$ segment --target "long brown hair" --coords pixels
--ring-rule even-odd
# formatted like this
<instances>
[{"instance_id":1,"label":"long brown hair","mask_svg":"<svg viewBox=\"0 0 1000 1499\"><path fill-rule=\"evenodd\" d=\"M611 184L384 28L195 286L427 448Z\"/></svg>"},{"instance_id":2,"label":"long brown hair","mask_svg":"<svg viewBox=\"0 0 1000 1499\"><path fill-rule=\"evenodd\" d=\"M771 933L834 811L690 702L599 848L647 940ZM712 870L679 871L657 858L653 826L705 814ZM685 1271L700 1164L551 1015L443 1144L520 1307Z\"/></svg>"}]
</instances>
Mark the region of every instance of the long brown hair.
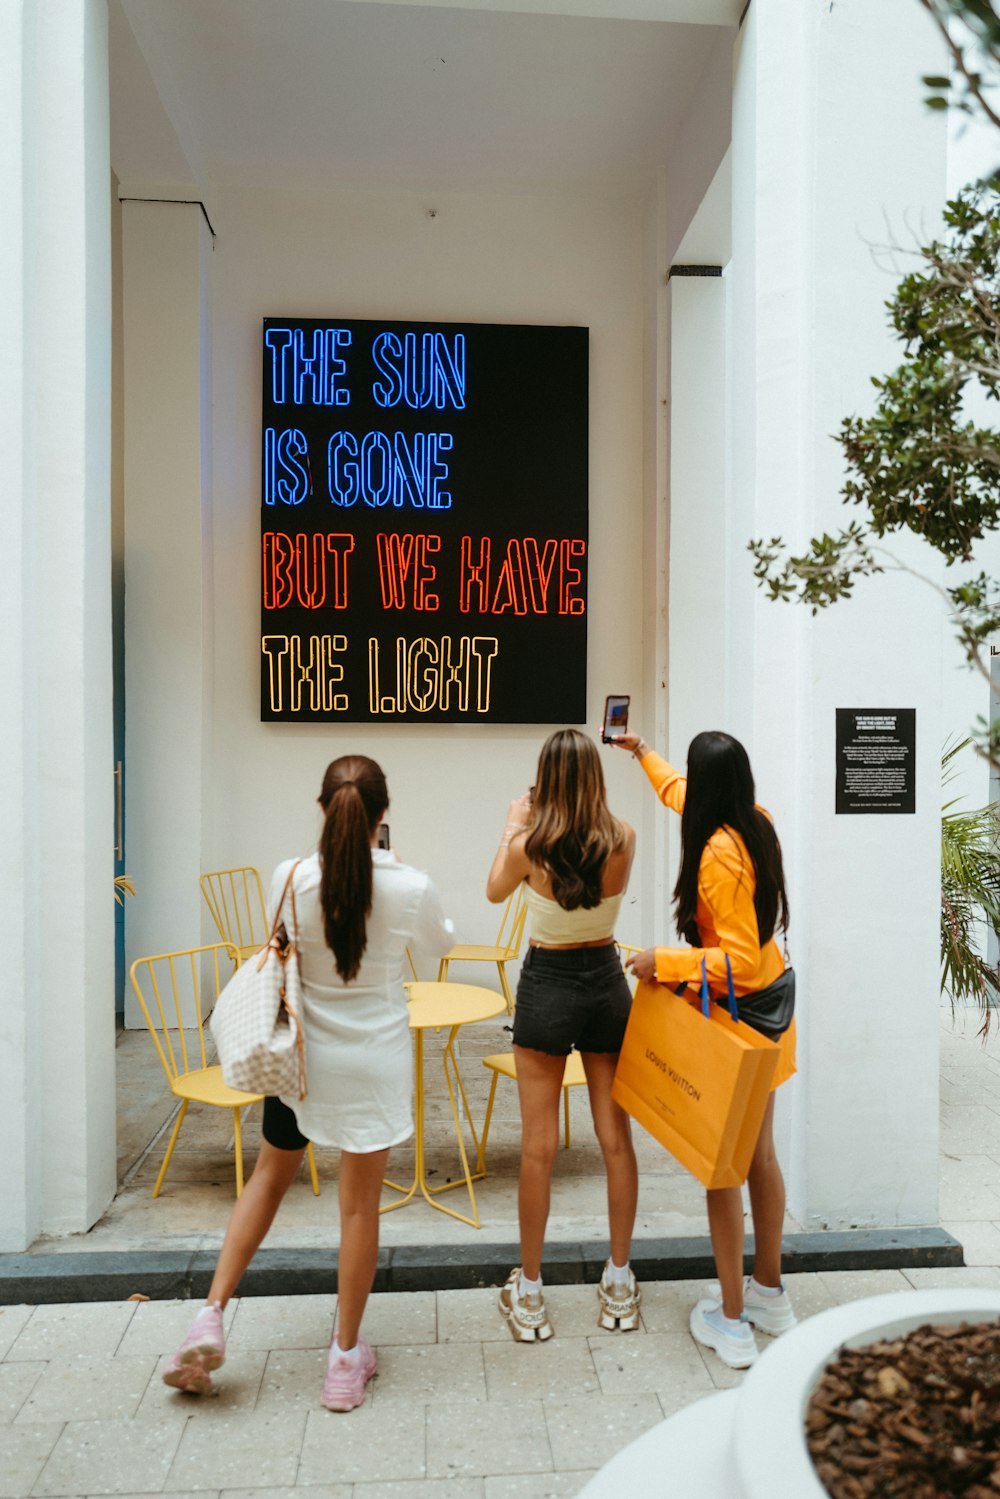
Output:
<instances>
[{"instance_id":1,"label":"long brown hair","mask_svg":"<svg viewBox=\"0 0 1000 1499\"><path fill-rule=\"evenodd\" d=\"M607 807L603 773L597 749L588 737L571 728L554 732L544 744L539 759L532 811L532 825L524 847L528 858L549 872L554 899L564 910L595 908L602 899L602 876L609 856L625 847L625 831Z\"/></svg>"},{"instance_id":2,"label":"long brown hair","mask_svg":"<svg viewBox=\"0 0 1000 1499\"><path fill-rule=\"evenodd\" d=\"M318 800L326 815L319 843L321 870L320 896L326 942L334 954L337 971L346 983L357 975L367 944L367 918L371 911L373 894L371 835L389 805L385 776L377 763L365 756L343 756L328 765Z\"/></svg>"}]
</instances>

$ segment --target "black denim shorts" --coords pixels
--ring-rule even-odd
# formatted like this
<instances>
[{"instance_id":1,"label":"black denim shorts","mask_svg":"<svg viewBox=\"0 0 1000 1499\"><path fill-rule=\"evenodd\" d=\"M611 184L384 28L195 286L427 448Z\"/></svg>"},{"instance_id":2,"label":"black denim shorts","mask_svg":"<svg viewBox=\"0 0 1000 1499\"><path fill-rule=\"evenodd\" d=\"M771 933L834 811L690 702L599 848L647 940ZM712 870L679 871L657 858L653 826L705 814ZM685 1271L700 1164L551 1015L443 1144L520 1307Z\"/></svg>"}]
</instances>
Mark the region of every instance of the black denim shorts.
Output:
<instances>
[{"instance_id":1,"label":"black denim shorts","mask_svg":"<svg viewBox=\"0 0 1000 1499\"><path fill-rule=\"evenodd\" d=\"M621 1049L631 1005L631 996L616 946L612 944L600 947L559 949L529 947L523 963L517 990L512 1043L554 1056L567 1056L574 1047L580 1052L617 1053Z\"/></svg>"},{"instance_id":2,"label":"black denim shorts","mask_svg":"<svg viewBox=\"0 0 1000 1499\"><path fill-rule=\"evenodd\" d=\"M278 1149L292 1151L305 1149L309 1142L299 1129L295 1115L292 1109L275 1096L266 1096L264 1102L262 1129L263 1137L269 1144Z\"/></svg>"}]
</instances>

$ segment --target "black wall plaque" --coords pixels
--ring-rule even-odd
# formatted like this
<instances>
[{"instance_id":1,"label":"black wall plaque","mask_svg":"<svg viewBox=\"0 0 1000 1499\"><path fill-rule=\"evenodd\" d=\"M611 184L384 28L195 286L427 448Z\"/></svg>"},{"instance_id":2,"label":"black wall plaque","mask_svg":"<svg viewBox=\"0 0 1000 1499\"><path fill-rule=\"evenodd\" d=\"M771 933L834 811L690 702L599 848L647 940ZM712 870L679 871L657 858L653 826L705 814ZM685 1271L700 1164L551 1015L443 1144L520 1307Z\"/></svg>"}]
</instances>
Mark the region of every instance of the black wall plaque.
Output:
<instances>
[{"instance_id":1,"label":"black wall plaque","mask_svg":"<svg viewBox=\"0 0 1000 1499\"><path fill-rule=\"evenodd\" d=\"M878 813L915 813L915 709L838 709L836 713L836 814Z\"/></svg>"},{"instance_id":2,"label":"black wall plaque","mask_svg":"<svg viewBox=\"0 0 1000 1499\"><path fill-rule=\"evenodd\" d=\"M588 332L587 328L267 318L263 327L261 716L264 721L583 723L586 717L588 499Z\"/></svg>"}]
</instances>

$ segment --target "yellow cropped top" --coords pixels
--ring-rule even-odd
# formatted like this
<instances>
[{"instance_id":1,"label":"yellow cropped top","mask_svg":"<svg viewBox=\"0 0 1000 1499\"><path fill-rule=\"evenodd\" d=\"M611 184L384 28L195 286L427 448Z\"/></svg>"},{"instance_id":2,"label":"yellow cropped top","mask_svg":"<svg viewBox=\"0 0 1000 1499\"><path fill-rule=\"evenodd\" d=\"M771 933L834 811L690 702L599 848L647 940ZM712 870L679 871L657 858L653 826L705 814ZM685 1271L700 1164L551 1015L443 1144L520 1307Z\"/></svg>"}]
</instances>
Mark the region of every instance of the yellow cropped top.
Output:
<instances>
[{"instance_id":1,"label":"yellow cropped top","mask_svg":"<svg viewBox=\"0 0 1000 1499\"><path fill-rule=\"evenodd\" d=\"M537 892L525 880L523 887L529 918L529 937L539 944L555 946L572 946L612 938L624 892L603 898L597 906L589 909L565 910L554 900Z\"/></svg>"}]
</instances>

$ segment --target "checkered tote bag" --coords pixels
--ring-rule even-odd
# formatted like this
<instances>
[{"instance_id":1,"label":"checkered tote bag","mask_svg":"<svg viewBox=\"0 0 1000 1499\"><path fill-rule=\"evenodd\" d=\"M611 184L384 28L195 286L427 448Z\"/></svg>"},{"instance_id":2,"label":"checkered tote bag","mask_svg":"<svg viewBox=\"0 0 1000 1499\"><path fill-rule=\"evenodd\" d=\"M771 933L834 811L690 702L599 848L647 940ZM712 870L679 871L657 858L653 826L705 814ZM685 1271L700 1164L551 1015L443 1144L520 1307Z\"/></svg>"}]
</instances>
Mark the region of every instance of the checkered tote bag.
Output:
<instances>
[{"instance_id":1,"label":"checkered tote bag","mask_svg":"<svg viewBox=\"0 0 1000 1499\"><path fill-rule=\"evenodd\" d=\"M301 983L294 884L295 862L283 889L267 944L239 968L221 993L209 1022L226 1084L249 1093L268 1095L295 1095L304 1100L307 1089L303 1037L301 1025ZM282 907L290 890L292 936L281 919Z\"/></svg>"}]
</instances>

